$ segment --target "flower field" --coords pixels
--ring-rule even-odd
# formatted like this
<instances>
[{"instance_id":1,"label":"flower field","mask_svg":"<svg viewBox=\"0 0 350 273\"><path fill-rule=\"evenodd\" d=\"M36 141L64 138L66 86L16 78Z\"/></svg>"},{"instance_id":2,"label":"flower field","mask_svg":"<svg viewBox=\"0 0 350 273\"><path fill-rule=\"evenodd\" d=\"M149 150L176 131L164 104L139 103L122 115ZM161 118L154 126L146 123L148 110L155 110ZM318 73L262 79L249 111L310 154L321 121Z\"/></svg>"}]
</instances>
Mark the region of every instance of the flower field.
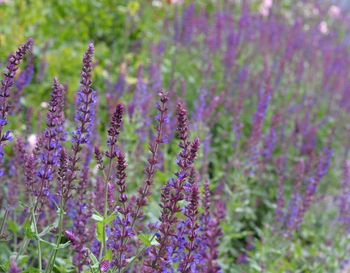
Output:
<instances>
[{"instance_id":1,"label":"flower field","mask_svg":"<svg viewBox=\"0 0 350 273\"><path fill-rule=\"evenodd\" d=\"M350 273L350 26L350 11L347 1L309 0L197 0L130 1L126 0L90 0L43 1L0 0L0 185L0 272L57 273L79 272L142 273L190 272L209 273L314 273Z\"/></svg>"}]
</instances>

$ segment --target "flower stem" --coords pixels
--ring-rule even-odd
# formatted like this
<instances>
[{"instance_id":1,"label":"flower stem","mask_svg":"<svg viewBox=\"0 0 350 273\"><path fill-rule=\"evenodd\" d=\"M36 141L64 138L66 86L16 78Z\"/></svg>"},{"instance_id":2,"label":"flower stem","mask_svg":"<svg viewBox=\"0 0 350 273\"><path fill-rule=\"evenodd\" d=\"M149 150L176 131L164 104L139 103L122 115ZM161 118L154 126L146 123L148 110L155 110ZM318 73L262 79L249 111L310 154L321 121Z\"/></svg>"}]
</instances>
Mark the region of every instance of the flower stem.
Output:
<instances>
[{"instance_id":1,"label":"flower stem","mask_svg":"<svg viewBox=\"0 0 350 273\"><path fill-rule=\"evenodd\" d=\"M39 272L43 271L42 270L42 257L41 246L39 238L39 235L37 227L36 219L35 215L34 208L32 208L31 211L34 228L34 231L35 233L38 246L38 258L39 268Z\"/></svg>"},{"instance_id":2,"label":"flower stem","mask_svg":"<svg viewBox=\"0 0 350 273\"><path fill-rule=\"evenodd\" d=\"M54 266L56 257L58 250L62 237L63 227L64 209L64 201L62 197L60 201L59 216L59 227L57 240L56 244L56 248L53 251L50 257L49 262L47 268L45 272L48 273L50 273L52 270Z\"/></svg>"},{"instance_id":3,"label":"flower stem","mask_svg":"<svg viewBox=\"0 0 350 273\"><path fill-rule=\"evenodd\" d=\"M103 239L102 241L102 245L100 251L100 259L101 259L106 250L106 241L107 241L106 237L106 233L105 229L106 229L105 219L107 218L108 214L108 185L110 177L111 168L112 164L112 159L109 160L109 161L107 173L105 176L105 180L104 197L104 215L102 225L103 223L102 235Z\"/></svg>"}]
</instances>

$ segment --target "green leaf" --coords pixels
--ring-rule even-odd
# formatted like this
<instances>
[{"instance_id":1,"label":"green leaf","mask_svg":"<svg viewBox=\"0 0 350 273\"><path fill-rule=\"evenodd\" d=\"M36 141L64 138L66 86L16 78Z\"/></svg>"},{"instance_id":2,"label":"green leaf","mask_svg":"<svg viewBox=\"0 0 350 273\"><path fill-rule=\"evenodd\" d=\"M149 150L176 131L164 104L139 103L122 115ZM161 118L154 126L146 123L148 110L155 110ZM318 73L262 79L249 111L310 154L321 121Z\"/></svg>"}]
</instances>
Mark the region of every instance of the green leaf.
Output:
<instances>
[{"instance_id":1,"label":"green leaf","mask_svg":"<svg viewBox=\"0 0 350 273\"><path fill-rule=\"evenodd\" d=\"M103 260L112 261L112 250L110 249L108 249L106 254L103 259Z\"/></svg>"},{"instance_id":2,"label":"green leaf","mask_svg":"<svg viewBox=\"0 0 350 273\"><path fill-rule=\"evenodd\" d=\"M7 272L7 270L6 266L2 265L0 265L0 272Z\"/></svg>"},{"instance_id":3,"label":"green leaf","mask_svg":"<svg viewBox=\"0 0 350 273\"><path fill-rule=\"evenodd\" d=\"M92 219L98 222L103 222L104 218L100 215L95 213L92 215Z\"/></svg>"},{"instance_id":4,"label":"green leaf","mask_svg":"<svg viewBox=\"0 0 350 273\"><path fill-rule=\"evenodd\" d=\"M18 234L19 230L19 228L16 222L12 220L11 220L7 222L8 229L11 233L16 234Z\"/></svg>"},{"instance_id":5,"label":"green leaf","mask_svg":"<svg viewBox=\"0 0 350 273\"><path fill-rule=\"evenodd\" d=\"M55 249L62 249L68 247L70 245L70 241L67 242L63 244L59 244L58 247L57 247L55 243L52 243L42 239L42 238L39 237L39 241L51 246L52 247Z\"/></svg>"},{"instance_id":6,"label":"green leaf","mask_svg":"<svg viewBox=\"0 0 350 273\"><path fill-rule=\"evenodd\" d=\"M32 226L29 220L26 220L24 224L24 233L27 238L31 239L35 239L36 237L35 233L32 228Z\"/></svg>"},{"instance_id":7,"label":"green leaf","mask_svg":"<svg viewBox=\"0 0 350 273\"><path fill-rule=\"evenodd\" d=\"M108 216L105 220L105 223L106 225L112 222L116 217L116 213L112 213L112 214Z\"/></svg>"},{"instance_id":8,"label":"green leaf","mask_svg":"<svg viewBox=\"0 0 350 273\"><path fill-rule=\"evenodd\" d=\"M149 237L147 235L141 234L138 236L140 241L141 241L143 245L147 247L151 246L151 242L149 241Z\"/></svg>"},{"instance_id":9,"label":"green leaf","mask_svg":"<svg viewBox=\"0 0 350 273\"><path fill-rule=\"evenodd\" d=\"M24 270L23 273L39 273L39 270L35 268L31 267L27 267L29 268L26 268L25 272Z\"/></svg>"},{"instance_id":10,"label":"green leaf","mask_svg":"<svg viewBox=\"0 0 350 273\"><path fill-rule=\"evenodd\" d=\"M67 242L63 244L58 244L60 245L56 248L58 249L62 249L68 247L70 245L70 241Z\"/></svg>"},{"instance_id":11,"label":"green leaf","mask_svg":"<svg viewBox=\"0 0 350 273\"><path fill-rule=\"evenodd\" d=\"M140 234L138 237L141 242L142 242L145 247L148 247L153 245L154 246L158 245L159 244L156 240L154 235Z\"/></svg>"},{"instance_id":12,"label":"green leaf","mask_svg":"<svg viewBox=\"0 0 350 273\"><path fill-rule=\"evenodd\" d=\"M54 223L47 226L46 226L40 234L37 235L40 237L42 237L49 233L52 230L58 227L59 221L59 220L57 217Z\"/></svg>"},{"instance_id":13,"label":"green leaf","mask_svg":"<svg viewBox=\"0 0 350 273\"><path fill-rule=\"evenodd\" d=\"M96 239L100 242L104 241L103 240L103 229L104 227L102 222L98 222L96 225Z\"/></svg>"},{"instance_id":14,"label":"green leaf","mask_svg":"<svg viewBox=\"0 0 350 273\"><path fill-rule=\"evenodd\" d=\"M23 267L25 265L28 263L29 256L27 255L20 255L18 259L18 265Z\"/></svg>"},{"instance_id":15,"label":"green leaf","mask_svg":"<svg viewBox=\"0 0 350 273\"><path fill-rule=\"evenodd\" d=\"M92 262L92 266L91 267L92 269L96 269L97 270L96 272L99 272L99 262L97 258L95 256L90 250L89 252L89 257ZM93 271L95 272L95 270Z\"/></svg>"}]
</instances>

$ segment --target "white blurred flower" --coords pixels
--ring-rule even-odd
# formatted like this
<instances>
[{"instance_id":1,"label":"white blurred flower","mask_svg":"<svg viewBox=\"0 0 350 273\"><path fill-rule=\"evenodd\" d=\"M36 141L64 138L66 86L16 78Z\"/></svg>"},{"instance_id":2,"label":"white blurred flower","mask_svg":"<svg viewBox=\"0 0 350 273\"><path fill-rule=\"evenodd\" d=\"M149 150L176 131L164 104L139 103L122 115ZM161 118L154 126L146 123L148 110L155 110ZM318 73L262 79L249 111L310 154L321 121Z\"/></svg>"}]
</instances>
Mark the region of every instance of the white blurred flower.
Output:
<instances>
[{"instance_id":1,"label":"white blurred flower","mask_svg":"<svg viewBox=\"0 0 350 273\"><path fill-rule=\"evenodd\" d=\"M331 18L336 18L340 16L341 12L341 11L340 7L336 6L337 5L333 5L331 6L330 7L328 13Z\"/></svg>"},{"instance_id":2,"label":"white blurred flower","mask_svg":"<svg viewBox=\"0 0 350 273\"><path fill-rule=\"evenodd\" d=\"M158 7L158 8L162 7L162 3L163 2L159 1L154 0L153 2L152 0L152 4L154 7Z\"/></svg>"},{"instance_id":3,"label":"white blurred flower","mask_svg":"<svg viewBox=\"0 0 350 273\"><path fill-rule=\"evenodd\" d=\"M183 0L170 0L169 3L172 4L182 4L183 2Z\"/></svg>"},{"instance_id":4,"label":"white blurred flower","mask_svg":"<svg viewBox=\"0 0 350 273\"><path fill-rule=\"evenodd\" d=\"M42 108L47 108L48 107L48 103L46 102L41 102L41 104L40 104Z\"/></svg>"},{"instance_id":5,"label":"white blurred flower","mask_svg":"<svg viewBox=\"0 0 350 273\"><path fill-rule=\"evenodd\" d=\"M31 134L30 136L29 134L28 140L27 138L29 145L29 147L31 151L34 149L37 142L37 136L35 134Z\"/></svg>"},{"instance_id":6,"label":"white blurred flower","mask_svg":"<svg viewBox=\"0 0 350 273\"><path fill-rule=\"evenodd\" d=\"M319 15L320 12L318 8L317 7L313 7L312 10L312 14L315 16Z\"/></svg>"},{"instance_id":7,"label":"white blurred flower","mask_svg":"<svg viewBox=\"0 0 350 273\"><path fill-rule=\"evenodd\" d=\"M98 174L99 170L97 163L93 169L92 168L92 172L94 175Z\"/></svg>"},{"instance_id":8,"label":"white blurred flower","mask_svg":"<svg viewBox=\"0 0 350 273\"><path fill-rule=\"evenodd\" d=\"M263 0L260 6L260 9L259 10L262 15L266 17L267 16L269 15L269 12L273 4L273 0Z\"/></svg>"},{"instance_id":9,"label":"white blurred flower","mask_svg":"<svg viewBox=\"0 0 350 273\"><path fill-rule=\"evenodd\" d=\"M329 32L328 26L327 22L323 21L322 21L319 26L319 31L323 34L328 34Z\"/></svg>"}]
</instances>

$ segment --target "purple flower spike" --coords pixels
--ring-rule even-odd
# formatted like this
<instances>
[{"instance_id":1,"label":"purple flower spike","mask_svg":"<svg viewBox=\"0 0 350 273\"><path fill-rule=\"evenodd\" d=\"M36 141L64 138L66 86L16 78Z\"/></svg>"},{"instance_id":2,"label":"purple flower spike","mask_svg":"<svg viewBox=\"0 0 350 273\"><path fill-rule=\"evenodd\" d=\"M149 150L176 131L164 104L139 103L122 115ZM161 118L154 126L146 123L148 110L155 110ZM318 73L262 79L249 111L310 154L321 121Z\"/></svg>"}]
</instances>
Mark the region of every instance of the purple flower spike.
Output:
<instances>
[{"instance_id":1,"label":"purple flower spike","mask_svg":"<svg viewBox=\"0 0 350 273\"><path fill-rule=\"evenodd\" d=\"M160 146L164 141L164 135L165 127L167 119L167 111L168 113L167 103L169 99L167 93L160 92L159 95L160 99L160 103L156 106L159 113L159 117L157 119L157 124L156 128L157 134L156 138L150 144L150 148L151 155L148 159L148 164L145 168L145 177L144 182L138 192L139 193L136 202L136 208L133 213L134 221L143 217L142 208L147 205L147 199L151 192L150 192L157 166Z\"/></svg>"},{"instance_id":2,"label":"purple flower spike","mask_svg":"<svg viewBox=\"0 0 350 273\"><path fill-rule=\"evenodd\" d=\"M96 100L96 92L92 88L92 68L93 70L92 60L94 52L94 47L93 43L90 43L88 48L84 55L83 60L83 64L81 74L81 84L80 89L77 95L78 97L76 105L76 109L75 118L77 125L77 129L73 132L72 143L73 156L72 154L69 159L67 179L67 191L70 192L73 187L72 182L77 178L77 174L76 174L79 169L77 165L79 158L79 154L82 149L82 145L89 143L91 136L91 131L93 127L94 121L95 108Z\"/></svg>"},{"instance_id":3,"label":"purple flower spike","mask_svg":"<svg viewBox=\"0 0 350 273\"><path fill-rule=\"evenodd\" d=\"M91 88L92 83L91 76L93 66L92 63L92 59L94 52L94 45L90 42L88 49L85 54L83 60L83 65L81 75L81 86L77 96L75 120L78 124L76 130L73 134L73 151L76 152L78 151L81 144L88 144L91 136L91 131L93 126L95 110L94 112L94 106L96 103L96 92Z\"/></svg>"},{"instance_id":4,"label":"purple flower spike","mask_svg":"<svg viewBox=\"0 0 350 273\"><path fill-rule=\"evenodd\" d=\"M111 247L115 257L116 257L114 265L120 270L127 264L126 259L127 259L126 255L128 248L126 244L127 240L131 238L133 234L131 230L131 224L130 209L127 205L127 201L128 199L125 192L126 188L125 182L126 182L126 172L127 165L124 153L120 152L117 155L117 171L116 175L117 181L117 190L119 194L118 203L121 205L117 208L121 216L116 219L115 224L112 228L111 236L109 238L108 243Z\"/></svg>"},{"instance_id":5,"label":"purple flower spike","mask_svg":"<svg viewBox=\"0 0 350 273\"><path fill-rule=\"evenodd\" d=\"M199 146L199 141L197 138L191 143L188 139L189 134L188 129L188 122L187 111L180 102L177 107L177 133L180 139L179 146L181 150L179 154L177 163L179 168L178 172L175 174L176 178L170 180L162 190L161 195L161 205L162 210L160 218L161 223L159 229L160 235L156 238L160 246L151 248L151 255L145 260L144 265L147 268L148 272L163 272L162 270L169 266L170 255L174 247L172 243L178 221L177 213L181 212L179 202L185 199L185 190L184 186L185 182L189 177L191 169L198 152Z\"/></svg>"},{"instance_id":6,"label":"purple flower spike","mask_svg":"<svg viewBox=\"0 0 350 273\"><path fill-rule=\"evenodd\" d=\"M9 131L3 132L3 128L7 125L7 116L10 109L9 102L10 92L11 88L15 83L15 79L16 73L22 60L26 54L31 52L33 45L33 40L29 39L24 45L20 46L16 52L9 57L7 67L6 65L6 70L4 73L4 78L1 83L0 94L0 177L3 173L2 167L4 158L4 153L3 149L5 142L9 141L11 140Z\"/></svg>"},{"instance_id":7,"label":"purple flower spike","mask_svg":"<svg viewBox=\"0 0 350 273\"><path fill-rule=\"evenodd\" d=\"M111 125L108 131L108 137L107 144L109 147L109 151L106 152L106 157L110 158L108 159L112 159L117 156L116 145L120 132L122 125L122 120L124 111L124 107L122 104L118 104L114 113L113 114L112 118Z\"/></svg>"},{"instance_id":8,"label":"purple flower spike","mask_svg":"<svg viewBox=\"0 0 350 273\"><path fill-rule=\"evenodd\" d=\"M180 272L186 273L190 273L193 266L195 266L195 252L198 246L196 240L198 236L198 228L199 226L197 222L198 215L199 197L198 185L196 183L192 185L190 196L190 201L186 208L185 213L186 218L187 216L186 224L187 242L185 243L185 247L187 251L185 258L181 261L179 269L180 269Z\"/></svg>"},{"instance_id":9,"label":"purple flower spike","mask_svg":"<svg viewBox=\"0 0 350 273\"><path fill-rule=\"evenodd\" d=\"M10 265L9 271L7 272L12 273L20 273L21 271L17 264L15 260L11 260Z\"/></svg>"},{"instance_id":10,"label":"purple flower spike","mask_svg":"<svg viewBox=\"0 0 350 273\"><path fill-rule=\"evenodd\" d=\"M110 262L107 260L103 261L100 263L100 271L103 272L107 272L110 268Z\"/></svg>"},{"instance_id":11,"label":"purple flower spike","mask_svg":"<svg viewBox=\"0 0 350 273\"><path fill-rule=\"evenodd\" d=\"M51 99L50 99L48 112L46 118L46 125L47 127L44 133L43 146L43 150L40 156L40 164L38 172L37 170L37 175L40 181L40 186L41 190L39 193L38 199L48 194L50 185L49 185L53 178L56 172L57 168L59 164L59 155L61 147L61 140L63 139L64 113L64 87L60 85L57 79L55 78L53 83L52 90Z\"/></svg>"}]
</instances>

